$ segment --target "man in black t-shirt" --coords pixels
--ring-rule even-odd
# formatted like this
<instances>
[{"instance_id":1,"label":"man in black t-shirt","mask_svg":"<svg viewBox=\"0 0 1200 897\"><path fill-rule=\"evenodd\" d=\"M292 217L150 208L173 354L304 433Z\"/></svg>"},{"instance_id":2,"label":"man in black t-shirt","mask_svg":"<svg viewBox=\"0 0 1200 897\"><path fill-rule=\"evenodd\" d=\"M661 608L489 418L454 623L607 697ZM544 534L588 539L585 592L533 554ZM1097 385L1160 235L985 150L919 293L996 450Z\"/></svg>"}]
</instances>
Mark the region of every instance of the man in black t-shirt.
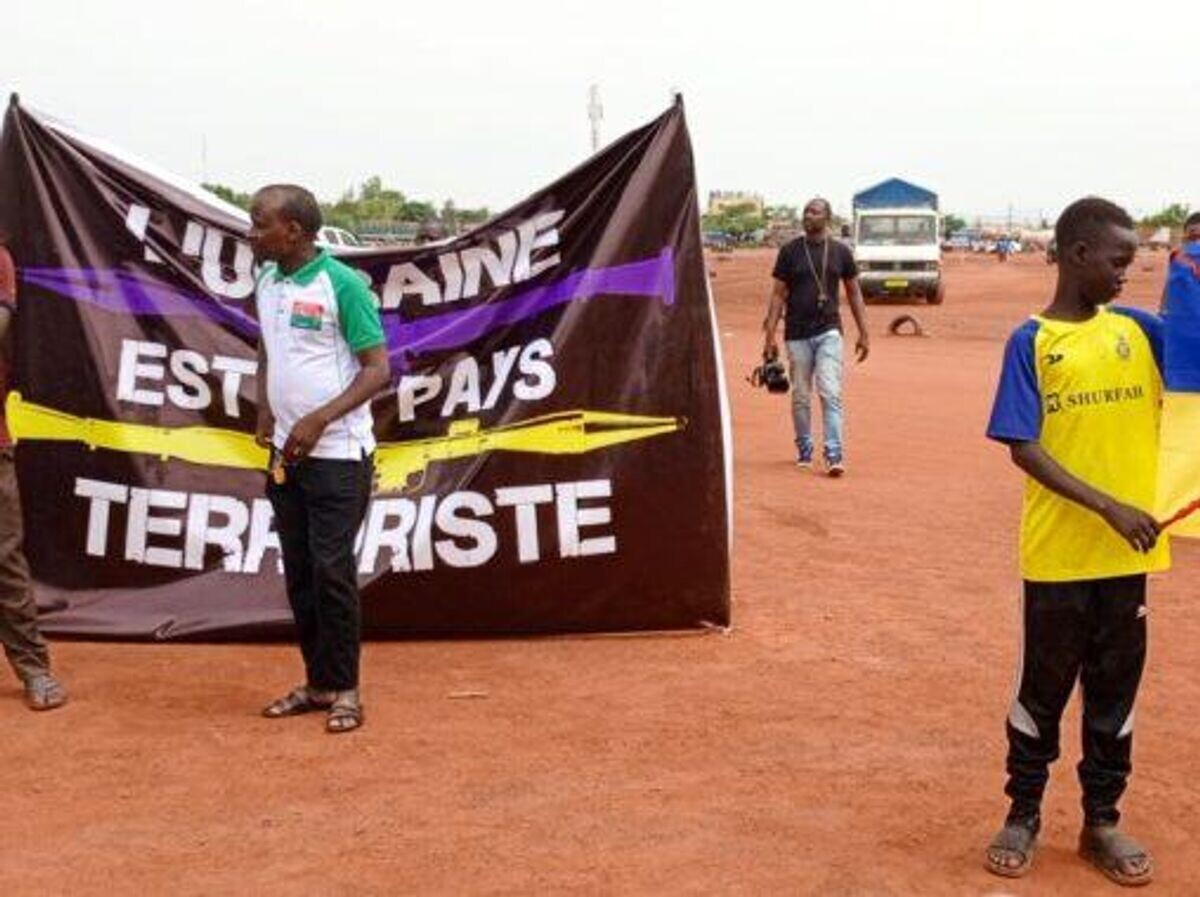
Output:
<instances>
[{"instance_id":1,"label":"man in black t-shirt","mask_svg":"<svg viewBox=\"0 0 1200 897\"><path fill-rule=\"evenodd\" d=\"M814 453L811 426L811 392L814 382L821 402L824 439L824 458L828 475L838 477L844 472L844 450L842 436L842 327L838 302L839 282L844 286L857 329L856 356L859 363L869 356L869 339L857 269L851 249L827 233L832 210L827 200L815 197L805 205L802 222L805 235L782 246L772 274L775 280L764 327L764 357L773 358L779 354L775 333L780 317L785 316L785 339L791 366L793 423L800 467L811 467Z\"/></svg>"}]
</instances>

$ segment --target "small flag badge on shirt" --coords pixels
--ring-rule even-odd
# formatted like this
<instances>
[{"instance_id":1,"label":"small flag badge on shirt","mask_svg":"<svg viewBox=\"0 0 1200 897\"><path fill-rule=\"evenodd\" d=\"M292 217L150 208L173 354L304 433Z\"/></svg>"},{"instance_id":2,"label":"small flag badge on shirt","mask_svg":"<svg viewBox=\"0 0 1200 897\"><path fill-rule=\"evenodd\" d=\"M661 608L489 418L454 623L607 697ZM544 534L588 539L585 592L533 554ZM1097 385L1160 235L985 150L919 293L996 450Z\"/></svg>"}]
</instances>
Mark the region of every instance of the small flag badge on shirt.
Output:
<instances>
[{"instance_id":1,"label":"small flag badge on shirt","mask_svg":"<svg viewBox=\"0 0 1200 897\"><path fill-rule=\"evenodd\" d=\"M290 322L290 327L311 330L317 330L321 329L324 308L320 303L306 302L295 302L292 306Z\"/></svg>"}]
</instances>

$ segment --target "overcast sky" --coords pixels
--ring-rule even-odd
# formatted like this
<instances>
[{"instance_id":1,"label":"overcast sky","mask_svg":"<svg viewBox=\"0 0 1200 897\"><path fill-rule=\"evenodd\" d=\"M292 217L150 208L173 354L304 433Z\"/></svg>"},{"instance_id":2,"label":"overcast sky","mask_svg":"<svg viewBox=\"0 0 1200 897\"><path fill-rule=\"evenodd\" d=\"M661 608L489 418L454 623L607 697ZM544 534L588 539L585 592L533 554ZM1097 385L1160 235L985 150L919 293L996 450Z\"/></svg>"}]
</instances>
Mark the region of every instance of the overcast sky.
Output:
<instances>
[{"instance_id":1,"label":"overcast sky","mask_svg":"<svg viewBox=\"0 0 1200 897\"><path fill-rule=\"evenodd\" d=\"M593 82L600 86L605 142L657 115L667 106L672 87L684 93L701 190L743 189L789 204L823 193L844 211L855 191L891 175L905 177L941 193L943 209L969 215L1054 213L1085 192L1106 195L1143 214L1174 200L1200 205L1196 6L1176 2L1112 5L1084 2L898 2L658 2L654 0L455 2L108 2L71 2L5 3L0 88L19 91L24 103L190 177L219 181L247 191L264 182L294 179L329 199L374 173L414 198L502 209L578 164L591 150L586 93Z\"/></svg>"}]
</instances>

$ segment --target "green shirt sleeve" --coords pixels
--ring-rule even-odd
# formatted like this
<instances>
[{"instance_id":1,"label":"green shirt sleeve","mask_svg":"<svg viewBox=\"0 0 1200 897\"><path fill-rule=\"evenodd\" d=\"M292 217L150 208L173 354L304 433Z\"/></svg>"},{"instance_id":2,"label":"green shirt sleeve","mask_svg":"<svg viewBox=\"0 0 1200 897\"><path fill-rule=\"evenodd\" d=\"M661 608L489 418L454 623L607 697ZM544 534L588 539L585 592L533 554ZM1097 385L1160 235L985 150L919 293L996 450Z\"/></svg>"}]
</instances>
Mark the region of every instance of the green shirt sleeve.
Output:
<instances>
[{"instance_id":1,"label":"green shirt sleeve","mask_svg":"<svg viewBox=\"0 0 1200 897\"><path fill-rule=\"evenodd\" d=\"M375 295L357 271L343 264L333 265L330 273L335 289L341 332L354 353L385 344L385 340Z\"/></svg>"}]
</instances>

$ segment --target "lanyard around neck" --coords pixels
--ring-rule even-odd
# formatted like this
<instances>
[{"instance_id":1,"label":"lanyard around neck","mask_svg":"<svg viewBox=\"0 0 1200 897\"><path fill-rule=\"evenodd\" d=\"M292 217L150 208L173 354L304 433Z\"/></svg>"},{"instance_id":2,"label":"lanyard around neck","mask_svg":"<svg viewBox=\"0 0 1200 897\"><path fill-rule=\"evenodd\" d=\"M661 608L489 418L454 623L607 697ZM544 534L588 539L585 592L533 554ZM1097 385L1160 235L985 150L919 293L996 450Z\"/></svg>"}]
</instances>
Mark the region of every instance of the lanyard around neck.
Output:
<instances>
[{"instance_id":1,"label":"lanyard around neck","mask_svg":"<svg viewBox=\"0 0 1200 897\"><path fill-rule=\"evenodd\" d=\"M828 269L829 249L829 239L827 235L823 242L822 263L819 276L806 239L802 239L803 246L810 270L817 282L818 292L818 304L824 304L828 298L826 287L826 277Z\"/></svg>"}]
</instances>

